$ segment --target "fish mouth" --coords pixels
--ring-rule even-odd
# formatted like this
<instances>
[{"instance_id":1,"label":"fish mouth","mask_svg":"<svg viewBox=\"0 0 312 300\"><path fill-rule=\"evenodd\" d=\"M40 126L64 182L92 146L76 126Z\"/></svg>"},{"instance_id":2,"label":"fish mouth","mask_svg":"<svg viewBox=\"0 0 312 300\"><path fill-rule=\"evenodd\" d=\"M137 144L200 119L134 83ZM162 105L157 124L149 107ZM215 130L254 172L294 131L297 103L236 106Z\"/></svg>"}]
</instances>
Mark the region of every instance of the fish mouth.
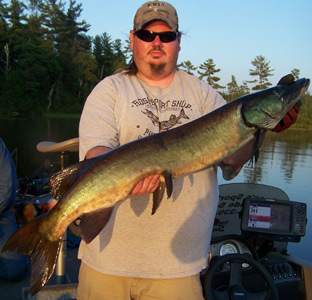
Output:
<instances>
[{"instance_id":1,"label":"fish mouth","mask_svg":"<svg viewBox=\"0 0 312 300\"><path fill-rule=\"evenodd\" d=\"M309 87L310 83L310 79L302 78L304 79L300 79L303 81L303 86L299 96L300 97L306 92Z\"/></svg>"},{"instance_id":2,"label":"fish mouth","mask_svg":"<svg viewBox=\"0 0 312 300\"><path fill-rule=\"evenodd\" d=\"M299 99L305 93L308 88L310 84L310 79L302 78L288 85L287 86L286 90L283 96L283 102L285 106L286 110L288 108L290 109Z\"/></svg>"}]
</instances>

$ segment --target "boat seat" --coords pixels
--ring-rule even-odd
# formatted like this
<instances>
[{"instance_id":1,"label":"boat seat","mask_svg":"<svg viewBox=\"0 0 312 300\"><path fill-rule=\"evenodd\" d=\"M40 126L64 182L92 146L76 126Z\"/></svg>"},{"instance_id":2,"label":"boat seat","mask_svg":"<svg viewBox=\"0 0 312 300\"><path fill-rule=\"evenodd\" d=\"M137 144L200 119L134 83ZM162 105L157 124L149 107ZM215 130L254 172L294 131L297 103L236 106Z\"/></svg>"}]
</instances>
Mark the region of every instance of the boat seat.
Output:
<instances>
[{"instance_id":1,"label":"boat seat","mask_svg":"<svg viewBox=\"0 0 312 300\"><path fill-rule=\"evenodd\" d=\"M58 152L60 153L60 157L61 171L66 167L67 162L65 158L65 152L79 152L79 137L56 143L58 142L45 141L38 143L36 147L39 152L47 153ZM66 257L66 249L67 233L66 231L63 237L64 241L59 252L60 253L56 262L55 274L56 276L56 281L63 284L66 283L66 263L65 265Z\"/></svg>"},{"instance_id":2,"label":"boat seat","mask_svg":"<svg viewBox=\"0 0 312 300\"><path fill-rule=\"evenodd\" d=\"M56 143L58 142L45 141L38 143L36 147L39 152L47 153L58 152L61 154L60 160L61 164L61 169L62 169L66 168L67 162L65 158L66 154L65 152L78 152L79 150L79 138L77 137L78 138L74 138L60 142Z\"/></svg>"},{"instance_id":3,"label":"boat seat","mask_svg":"<svg viewBox=\"0 0 312 300\"><path fill-rule=\"evenodd\" d=\"M57 143L58 142L44 141L43 141L37 144L37 150L40 152L48 153L49 152L78 152L79 150L79 138L77 137L78 138L74 138Z\"/></svg>"}]
</instances>

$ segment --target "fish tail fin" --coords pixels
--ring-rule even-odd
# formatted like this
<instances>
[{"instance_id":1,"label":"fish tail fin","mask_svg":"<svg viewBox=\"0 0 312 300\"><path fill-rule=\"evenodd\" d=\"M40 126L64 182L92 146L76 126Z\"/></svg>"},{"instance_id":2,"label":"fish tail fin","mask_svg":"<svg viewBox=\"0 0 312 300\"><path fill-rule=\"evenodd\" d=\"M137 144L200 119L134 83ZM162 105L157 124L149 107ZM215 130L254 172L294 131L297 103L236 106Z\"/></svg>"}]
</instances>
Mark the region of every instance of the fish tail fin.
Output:
<instances>
[{"instance_id":1,"label":"fish tail fin","mask_svg":"<svg viewBox=\"0 0 312 300\"><path fill-rule=\"evenodd\" d=\"M180 117L182 118L189 119L189 118L185 112L183 108L182 108L180 112Z\"/></svg>"},{"instance_id":2,"label":"fish tail fin","mask_svg":"<svg viewBox=\"0 0 312 300\"><path fill-rule=\"evenodd\" d=\"M1 252L11 251L14 252L17 248L17 253L31 256L31 271L30 290L33 297L46 283L49 280L53 273L60 248L63 240L61 238L55 241L51 241L45 237L43 233L38 230L42 221L41 217L38 217L14 233L6 243Z\"/></svg>"}]
</instances>

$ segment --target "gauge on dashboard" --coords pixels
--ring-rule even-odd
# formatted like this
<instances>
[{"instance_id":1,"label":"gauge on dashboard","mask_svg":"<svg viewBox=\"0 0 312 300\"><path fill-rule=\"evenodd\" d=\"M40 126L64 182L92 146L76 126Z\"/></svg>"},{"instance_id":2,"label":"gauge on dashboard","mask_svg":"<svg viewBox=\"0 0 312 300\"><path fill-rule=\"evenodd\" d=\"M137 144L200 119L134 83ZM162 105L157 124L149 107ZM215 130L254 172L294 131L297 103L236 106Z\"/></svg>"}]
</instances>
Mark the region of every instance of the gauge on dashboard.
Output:
<instances>
[{"instance_id":1,"label":"gauge on dashboard","mask_svg":"<svg viewBox=\"0 0 312 300\"><path fill-rule=\"evenodd\" d=\"M226 241L221 245L219 253L221 257L222 256L229 254L233 254L240 253L239 248L236 243L235 243L231 241Z\"/></svg>"},{"instance_id":2,"label":"gauge on dashboard","mask_svg":"<svg viewBox=\"0 0 312 300\"><path fill-rule=\"evenodd\" d=\"M239 245L232 241L225 241L221 246L220 248L219 255L222 256L230 254L241 254L241 251ZM244 269L249 267L249 264L245 263L242 263L242 266ZM245 253L245 254L249 256L249 254Z\"/></svg>"}]
</instances>

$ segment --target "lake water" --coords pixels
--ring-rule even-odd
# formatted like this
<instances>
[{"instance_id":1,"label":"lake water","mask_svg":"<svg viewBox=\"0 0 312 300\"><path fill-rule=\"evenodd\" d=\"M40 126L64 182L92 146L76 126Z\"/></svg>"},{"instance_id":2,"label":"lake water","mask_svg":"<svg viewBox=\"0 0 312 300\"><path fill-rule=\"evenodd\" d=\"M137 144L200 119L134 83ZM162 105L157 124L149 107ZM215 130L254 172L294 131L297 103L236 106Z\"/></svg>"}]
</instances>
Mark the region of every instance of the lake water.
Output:
<instances>
[{"instance_id":1,"label":"lake water","mask_svg":"<svg viewBox=\"0 0 312 300\"><path fill-rule=\"evenodd\" d=\"M288 247L289 252L309 261L312 262L312 257L311 253L312 245L312 201L311 197L312 191L312 130L290 129L281 133L268 133L260 152L260 156L256 167L246 165L235 179L229 182L246 182L261 183L278 187L285 191L291 200L308 203L308 220L306 236L302 238L300 244L294 243L290 243ZM48 157L53 164L57 165L60 157L56 154L48 154L39 153L36 149L36 145L42 141L53 141L58 142L73 138L78 136L78 129L79 119L75 118L35 118L31 119L14 119L6 120L0 119L0 135L11 152L15 150L14 158L16 158L18 176L21 177L28 175L32 172ZM77 154L71 154L69 162L78 160ZM219 176L219 184L228 183Z\"/></svg>"}]
</instances>

